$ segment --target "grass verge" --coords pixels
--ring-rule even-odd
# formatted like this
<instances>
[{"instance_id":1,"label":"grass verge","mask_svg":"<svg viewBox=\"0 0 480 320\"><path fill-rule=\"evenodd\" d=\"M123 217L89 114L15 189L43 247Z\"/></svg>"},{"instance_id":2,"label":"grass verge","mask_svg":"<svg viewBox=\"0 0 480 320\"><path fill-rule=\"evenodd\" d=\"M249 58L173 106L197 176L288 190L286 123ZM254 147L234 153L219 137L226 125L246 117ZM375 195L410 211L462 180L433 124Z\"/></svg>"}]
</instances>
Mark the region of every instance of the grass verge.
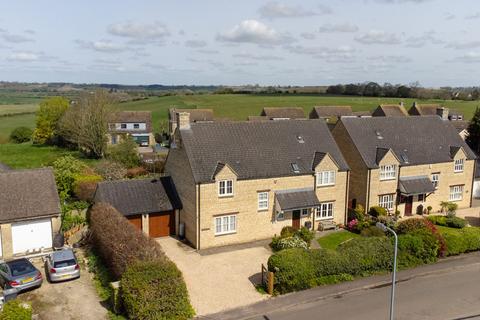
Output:
<instances>
[{"instance_id":1,"label":"grass verge","mask_svg":"<svg viewBox=\"0 0 480 320\"><path fill-rule=\"evenodd\" d=\"M335 232L325 236L318 238L317 241L322 248L327 249L334 250L342 243L351 239L355 238L360 237L360 235L344 230L342 231Z\"/></svg>"}]
</instances>

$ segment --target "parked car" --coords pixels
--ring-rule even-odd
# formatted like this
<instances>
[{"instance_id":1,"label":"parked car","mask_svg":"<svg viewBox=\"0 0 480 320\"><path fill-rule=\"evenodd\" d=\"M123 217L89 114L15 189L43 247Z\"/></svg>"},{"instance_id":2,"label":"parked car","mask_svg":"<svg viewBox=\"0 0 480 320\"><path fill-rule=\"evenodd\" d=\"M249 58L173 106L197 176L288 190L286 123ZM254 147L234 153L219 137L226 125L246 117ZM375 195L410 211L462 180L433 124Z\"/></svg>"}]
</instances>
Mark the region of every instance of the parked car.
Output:
<instances>
[{"instance_id":1,"label":"parked car","mask_svg":"<svg viewBox=\"0 0 480 320\"><path fill-rule=\"evenodd\" d=\"M0 263L0 284L2 288L6 289L10 289L15 288L18 292L33 288L39 287L42 285L43 279L41 272L26 258L22 258Z\"/></svg>"},{"instance_id":2,"label":"parked car","mask_svg":"<svg viewBox=\"0 0 480 320\"><path fill-rule=\"evenodd\" d=\"M74 279L80 277L80 269L76 258L72 249L64 249L57 251L55 251L48 255L45 261L45 267L48 277L51 282L56 282L66 280Z\"/></svg>"}]
</instances>

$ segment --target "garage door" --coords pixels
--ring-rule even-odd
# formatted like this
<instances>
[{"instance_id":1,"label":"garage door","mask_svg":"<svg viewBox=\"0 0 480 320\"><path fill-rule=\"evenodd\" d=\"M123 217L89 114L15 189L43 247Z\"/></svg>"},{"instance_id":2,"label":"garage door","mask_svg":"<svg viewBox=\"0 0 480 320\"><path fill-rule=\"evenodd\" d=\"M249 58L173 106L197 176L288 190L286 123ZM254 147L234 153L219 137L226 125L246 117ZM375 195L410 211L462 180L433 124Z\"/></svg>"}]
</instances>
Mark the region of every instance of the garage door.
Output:
<instances>
[{"instance_id":1,"label":"garage door","mask_svg":"<svg viewBox=\"0 0 480 320\"><path fill-rule=\"evenodd\" d=\"M12 224L12 239L13 253L23 253L29 250L37 250L41 248L52 248L52 232L51 219L40 219L42 220L37 220L15 223Z\"/></svg>"},{"instance_id":2,"label":"garage door","mask_svg":"<svg viewBox=\"0 0 480 320\"><path fill-rule=\"evenodd\" d=\"M154 238L168 236L175 233L175 222L174 215L173 211L171 212L162 213L154 214L149 214L149 235Z\"/></svg>"},{"instance_id":3,"label":"garage door","mask_svg":"<svg viewBox=\"0 0 480 320\"><path fill-rule=\"evenodd\" d=\"M129 221L131 223L140 230L142 230L142 217L141 215L137 215L135 216L128 216L127 218Z\"/></svg>"}]
</instances>

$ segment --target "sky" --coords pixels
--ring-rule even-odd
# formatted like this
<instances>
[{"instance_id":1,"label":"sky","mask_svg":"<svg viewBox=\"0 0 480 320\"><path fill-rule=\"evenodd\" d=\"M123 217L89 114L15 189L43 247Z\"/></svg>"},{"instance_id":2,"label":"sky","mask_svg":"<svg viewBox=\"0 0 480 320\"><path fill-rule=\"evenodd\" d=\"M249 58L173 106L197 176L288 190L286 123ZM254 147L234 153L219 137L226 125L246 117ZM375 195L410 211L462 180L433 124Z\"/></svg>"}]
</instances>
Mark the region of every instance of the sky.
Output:
<instances>
[{"instance_id":1,"label":"sky","mask_svg":"<svg viewBox=\"0 0 480 320\"><path fill-rule=\"evenodd\" d=\"M0 81L140 84L191 85L322 85L370 81L408 84L417 81L424 86L478 86L480 66L480 0L319 0L273 1L179 0L175 1L125 0L68 1L52 0L0 0Z\"/></svg>"}]
</instances>

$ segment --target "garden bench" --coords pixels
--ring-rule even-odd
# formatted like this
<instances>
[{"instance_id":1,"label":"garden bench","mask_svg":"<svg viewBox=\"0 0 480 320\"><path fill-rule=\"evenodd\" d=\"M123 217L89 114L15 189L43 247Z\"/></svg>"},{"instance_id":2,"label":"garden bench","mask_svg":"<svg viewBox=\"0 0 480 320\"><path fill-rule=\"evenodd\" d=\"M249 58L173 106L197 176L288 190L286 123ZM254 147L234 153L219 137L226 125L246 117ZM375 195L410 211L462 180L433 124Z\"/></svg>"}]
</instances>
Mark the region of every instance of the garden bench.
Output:
<instances>
[{"instance_id":1,"label":"garden bench","mask_svg":"<svg viewBox=\"0 0 480 320\"><path fill-rule=\"evenodd\" d=\"M322 231L326 230L331 229L337 230L337 224L332 220L328 220L324 221L320 221L319 224L319 230Z\"/></svg>"}]
</instances>

